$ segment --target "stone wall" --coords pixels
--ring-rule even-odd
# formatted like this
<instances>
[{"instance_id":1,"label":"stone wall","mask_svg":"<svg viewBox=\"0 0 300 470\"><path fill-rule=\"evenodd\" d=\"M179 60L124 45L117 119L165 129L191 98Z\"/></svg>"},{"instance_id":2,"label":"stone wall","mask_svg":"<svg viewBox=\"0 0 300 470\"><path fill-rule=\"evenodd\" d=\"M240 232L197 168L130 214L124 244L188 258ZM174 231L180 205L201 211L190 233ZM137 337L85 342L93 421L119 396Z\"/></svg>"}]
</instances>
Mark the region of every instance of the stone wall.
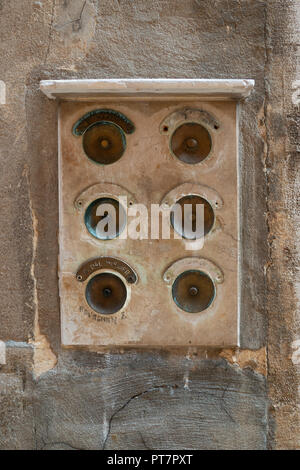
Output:
<instances>
[{"instance_id":1,"label":"stone wall","mask_svg":"<svg viewBox=\"0 0 300 470\"><path fill-rule=\"evenodd\" d=\"M6 83L6 105L0 105L1 222L0 247L1 266L0 273L0 339L6 343L6 364L0 365L0 449L255 449L300 447L299 412L299 316L297 312L296 272L297 264L297 164L299 160L299 110L292 87L297 77L297 58L299 54L299 6L295 0L85 0L0 0L0 79ZM114 78L118 77L174 78L252 78L256 80L255 92L240 108L241 146L242 227L243 246L242 271L242 350L112 351L100 354L94 350L61 349L57 267L58 246L57 145L57 103L49 100L38 90L41 79L83 78Z\"/></svg>"}]
</instances>

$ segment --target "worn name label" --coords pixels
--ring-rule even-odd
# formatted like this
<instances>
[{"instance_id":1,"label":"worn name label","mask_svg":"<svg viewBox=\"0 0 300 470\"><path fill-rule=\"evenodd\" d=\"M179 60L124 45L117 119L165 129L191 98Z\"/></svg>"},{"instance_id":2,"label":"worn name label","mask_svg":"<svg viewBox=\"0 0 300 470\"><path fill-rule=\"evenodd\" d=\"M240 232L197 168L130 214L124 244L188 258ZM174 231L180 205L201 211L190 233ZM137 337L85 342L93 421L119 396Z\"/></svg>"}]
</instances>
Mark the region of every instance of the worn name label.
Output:
<instances>
[{"instance_id":1,"label":"worn name label","mask_svg":"<svg viewBox=\"0 0 300 470\"><path fill-rule=\"evenodd\" d=\"M116 258L110 257L100 257L86 262L81 266L77 272L76 277L78 281L83 282L94 272L101 269L111 269L116 271L123 275L128 283L133 284L137 282L137 275L129 265L123 261Z\"/></svg>"}]
</instances>

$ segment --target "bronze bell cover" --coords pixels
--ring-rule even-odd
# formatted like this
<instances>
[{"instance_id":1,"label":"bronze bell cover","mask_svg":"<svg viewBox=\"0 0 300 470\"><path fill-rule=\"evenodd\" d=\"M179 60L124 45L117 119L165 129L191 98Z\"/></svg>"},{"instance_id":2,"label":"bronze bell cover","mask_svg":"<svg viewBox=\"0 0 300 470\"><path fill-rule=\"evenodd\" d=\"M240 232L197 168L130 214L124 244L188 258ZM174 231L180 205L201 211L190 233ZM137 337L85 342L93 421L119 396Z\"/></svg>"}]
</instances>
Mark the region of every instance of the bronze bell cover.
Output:
<instances>
[{"instance_id":1,"label":"bronze bell cover","mask_svg":"<svg viewBox=\"0 0 300 470\"><path fill-rule=\"evenodd\" d=\"M113 314L119 311L125 304L127 297L127 290L125 285L118 275L110 273L104 273L106 272L97 274L88 281L86 288L86 300L91 308L98 313L105 315Z\"/></svg>"},{"instance_id":2,"label":"bronze bell cover","mask_svg":"<svg viewBox=\"0 0 300 470\"><path fill-rule=\"evenodd\" d=\"M202 162L210 153L212 146L212 140L209 132L205 127L198 123L185 123L176 128L172 135L170 142L170 146L173 153L178 159L185 163L192 164L196 164Z\"/></svg>"},{"instance_id":3,"label":"bronze bell cover","mask_svg":"<svg viewBox=\"0 0 300 470\"><path fill-rule=\"evenodd\" d=\"M215 296L215 289L214 284L210 277L206 273L196 270L190 270L182 273L175 279L172 288L172 294L174 301L180 309L190 313L197 313L201 312L209 307L213 301Z\"/></svg>"}]
</instances>

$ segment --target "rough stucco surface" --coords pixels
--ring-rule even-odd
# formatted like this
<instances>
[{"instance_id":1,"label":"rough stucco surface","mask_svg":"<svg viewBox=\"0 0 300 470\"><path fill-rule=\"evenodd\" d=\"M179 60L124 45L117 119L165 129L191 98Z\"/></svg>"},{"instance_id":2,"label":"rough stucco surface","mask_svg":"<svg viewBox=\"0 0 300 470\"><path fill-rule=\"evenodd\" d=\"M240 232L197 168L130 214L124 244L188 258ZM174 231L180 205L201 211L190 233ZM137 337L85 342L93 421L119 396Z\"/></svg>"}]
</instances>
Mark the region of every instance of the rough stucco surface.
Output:
<instances>
[{"instance_id":1,"label":"rough stucco surface","mask_svg":"<svg viewBox=\"0 0 300 470\"><path fill-rule=\"evenodd\" d=\"M1 58L0 78L7 84L7 104L0 107L1 221L0 247L1 265L0 295L1 299L0 340L7 341L7 361L0 369L0 449L112 449L147 448L230 449L299 448L299 362L297 352L299 333L295 281L297 262L296 241L296 171L299 160L298 109L292 102L292 83L296 78L297 45L299 41L296 20L296 1L174 0L33 1L1 0L0 4ZM57 172L57 103L49 101L39 90L40 79L80 78L147 77L252 78L256 80L255 94L240 107L241 145L242 229L243 246L242 269L242 349L240 353L225 351L121 351L101 353L61 348L57 280L58 229Z\"/></svg>"}]
</instances>

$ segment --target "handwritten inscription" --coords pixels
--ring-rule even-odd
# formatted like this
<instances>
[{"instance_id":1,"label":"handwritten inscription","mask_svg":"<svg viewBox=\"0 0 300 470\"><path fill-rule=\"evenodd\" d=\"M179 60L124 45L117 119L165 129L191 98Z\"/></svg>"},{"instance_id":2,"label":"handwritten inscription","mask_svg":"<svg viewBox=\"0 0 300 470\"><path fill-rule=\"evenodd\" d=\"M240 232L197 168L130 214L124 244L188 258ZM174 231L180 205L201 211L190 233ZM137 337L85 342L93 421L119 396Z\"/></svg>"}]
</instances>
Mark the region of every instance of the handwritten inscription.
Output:
<instances>
[{"instance_id":1,"label":"handwritten inscription","mask_svg":"<svg viewBox=\"0 0 300 470\"><path fill-rule=\"evenodd\" d=\"M103 316L91 311L87 309L83 306L80 306L79 309L80 312L89 318L94 320L98 322L101 322L109 324L117 324L119 320L123 320L127 318L125 312L122 312L120 317L110 316Z\"/></svg>"}]
</instances>

